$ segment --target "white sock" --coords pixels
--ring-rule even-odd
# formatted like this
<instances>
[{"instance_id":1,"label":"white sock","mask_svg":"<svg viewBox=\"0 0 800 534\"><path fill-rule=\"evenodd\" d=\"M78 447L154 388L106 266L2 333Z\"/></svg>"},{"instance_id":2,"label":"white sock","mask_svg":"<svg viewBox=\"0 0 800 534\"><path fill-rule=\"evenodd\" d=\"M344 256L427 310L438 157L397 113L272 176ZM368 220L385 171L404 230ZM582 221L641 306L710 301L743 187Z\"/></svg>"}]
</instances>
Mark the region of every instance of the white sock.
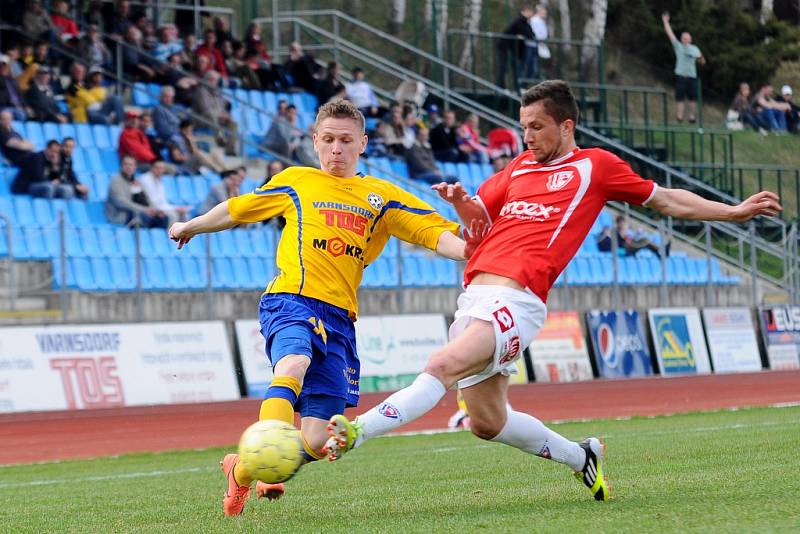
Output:
<instances>
[{"instance_id":1,"label":"white sock","mask_svg":"<svg viewBox=\"0 0 800 534\"><path fill-rule=\"evenodd\" d=\"M546 427L541 421L528 414L508 409L507 420L503 430L491 440L507 444L528 453L569 465L575 472L583 469L587 455L578 443L570 441Z\"/></svg>"},{"instance_id":2,"label":"white sock","mask_svg":"<svg viewBox=\"0 0 800 534\"><path fill-rule=\"evenodd\" d=\"M358 416L358 420L361 424L363 429L363 438L356 443L356 446L366 439L388 432L416 419L429 411L439 402L446 392L444 385L435 377L426 373L422 373L407 387L394 393L383 402L362 415Z\"/></svg>"}]
</instances>

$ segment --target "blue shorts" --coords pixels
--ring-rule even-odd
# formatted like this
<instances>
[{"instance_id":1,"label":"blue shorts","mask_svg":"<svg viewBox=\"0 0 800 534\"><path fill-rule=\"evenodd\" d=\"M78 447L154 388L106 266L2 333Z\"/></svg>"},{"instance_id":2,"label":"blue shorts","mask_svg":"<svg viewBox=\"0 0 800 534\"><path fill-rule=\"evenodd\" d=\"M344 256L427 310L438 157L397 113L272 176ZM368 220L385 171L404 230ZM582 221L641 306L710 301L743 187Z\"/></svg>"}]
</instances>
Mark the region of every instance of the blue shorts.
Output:
<instances>
[{"instance_id":1,"label":"blue shorts","mask_svg":"<svg viewBox=\"0 0 800 534\"><path fill-rule=\"evenodd\" d=\"M281 358L290 354L306 355L311 359L295 409L303 416L310 416L327 419L333 415L343 412L345 407L357 406L359 394L360 365L356 350L356 338L354 325L346 310L309 297L285 293L267 294L261 297L259 315L262 334L266 341L266 354L274 367Z\"/></svg>"}]
</instances>

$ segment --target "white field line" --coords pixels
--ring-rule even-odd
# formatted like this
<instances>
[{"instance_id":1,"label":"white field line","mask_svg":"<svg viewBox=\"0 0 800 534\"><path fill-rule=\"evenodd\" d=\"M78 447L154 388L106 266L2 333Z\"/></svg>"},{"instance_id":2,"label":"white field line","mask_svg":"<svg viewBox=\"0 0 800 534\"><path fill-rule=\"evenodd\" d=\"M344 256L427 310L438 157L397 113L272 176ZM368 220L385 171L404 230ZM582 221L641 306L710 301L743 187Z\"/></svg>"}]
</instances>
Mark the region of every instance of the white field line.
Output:
<instances>
[{"instance_id":1,"label":"white field line","mask_svg":"<svg viewBox=\"0 0 800 534\"><path fill-rule=\"evenodd\" d=\"M195 467L172 470L158 470L142 472L121 473L110 475L80 477L63 479L48 479L18 483L0 483L0 489L26 487L57 484L64 484L78 482L91 482L152 477L156 477L172 475L210 471L212 468L202 467Z\"/></svg>"}]
</instances>

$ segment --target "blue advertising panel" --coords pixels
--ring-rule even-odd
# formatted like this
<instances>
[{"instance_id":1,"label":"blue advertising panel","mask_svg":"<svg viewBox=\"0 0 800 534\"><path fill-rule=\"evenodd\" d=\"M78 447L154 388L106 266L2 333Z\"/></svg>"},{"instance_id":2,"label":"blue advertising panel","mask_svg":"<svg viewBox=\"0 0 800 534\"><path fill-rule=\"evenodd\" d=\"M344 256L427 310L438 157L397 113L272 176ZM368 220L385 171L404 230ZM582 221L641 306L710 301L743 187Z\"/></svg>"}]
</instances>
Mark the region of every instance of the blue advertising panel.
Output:
<instances>
[{"instance_id":1,"label":"blue advertising panel","mask_svg":"<svg viewBox=\"0 0 800 534\"><path fill-rule=\"evenodd\" d=\"M634 310L618 311L594 310L587 313L586 317L592 345L593 355L600 377L611 378L648 376L653 374L650 354L644 334L639 313Z\"/></svg>"},{"instance_id":2,"label":"blue advertising panel","mask_svg":"<svg viewBox=\"0 0 800 534\"><path fill-rule=\"evenodd\" d=\"M649 321L660 369L662 375L697 374L711 373L711 366L699 313L696 308L658 308L649 310Z\"/></svg>"},{"instance_id":3,"label":"blue advertising panel","mask_svg":"<svg viewBox=\"0 0 800 534\"><path fill-rule=\"evenodd\" d=\"M800 306L771 306L759 308L759 316L764 344L766 349L770 369L800 369Z\"/></svg>"}]
</instances>

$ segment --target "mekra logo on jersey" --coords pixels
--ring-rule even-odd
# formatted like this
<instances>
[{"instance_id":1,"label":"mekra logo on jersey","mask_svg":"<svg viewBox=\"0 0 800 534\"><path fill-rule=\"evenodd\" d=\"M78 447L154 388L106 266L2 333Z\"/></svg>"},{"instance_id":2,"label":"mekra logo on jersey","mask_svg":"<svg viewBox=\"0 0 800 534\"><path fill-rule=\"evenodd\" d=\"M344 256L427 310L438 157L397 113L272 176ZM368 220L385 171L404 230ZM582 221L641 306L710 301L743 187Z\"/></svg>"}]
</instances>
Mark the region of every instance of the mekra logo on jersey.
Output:
<instances>
[{"instance_id":1,"label":"mekra logo on jersey","mask_svg":"<svg viewBox=\"0 0 800 534\"><path fill-rule=\"evenodd\" d=\"M370 205L376 210L380 211L384 204L384 202L381 196L373 192L368 194L367 199Z\"/></svg>"},{"instance_id":2,"label":"mekra logo on jersey","mask_svg":"<svg viewBox=\"0 0 800 534\"><path fill-rule=\"evenodd\" d=\"M563 189L574 177L574 172L570 170L566 171L560 171L550 174L547 179L547 189L551 192Z\"/></svg>"}]
</instances>

